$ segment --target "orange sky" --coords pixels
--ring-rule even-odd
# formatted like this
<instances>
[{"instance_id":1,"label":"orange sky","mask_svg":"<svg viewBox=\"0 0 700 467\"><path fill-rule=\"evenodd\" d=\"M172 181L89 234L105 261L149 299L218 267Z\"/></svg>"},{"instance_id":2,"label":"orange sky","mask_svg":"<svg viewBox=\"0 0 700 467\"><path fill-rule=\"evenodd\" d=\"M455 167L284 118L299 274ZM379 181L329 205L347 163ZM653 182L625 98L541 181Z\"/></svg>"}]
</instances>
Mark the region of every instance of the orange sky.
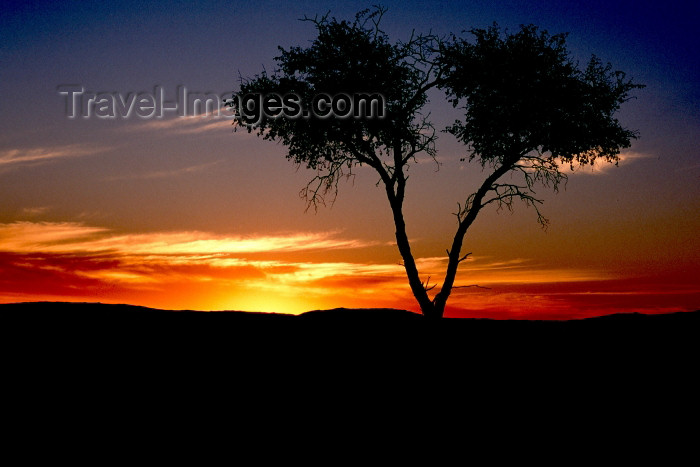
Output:
<instances>
[{"instance_id":1,"label":"orange sky","mask_svg":"<svg viewBox=\"0 0 700 467\"><path fill-rule=\"evenodd\" d=\"M0 197L0 303L47 300L125 303L168 309L220 310L225 309L294 313L337 307L389 307L416 310L395 245L390 208L372 170L360 167L354 178L342 183L336 204L309 213L297 195L313 175L285 160L285 148L240 131L233 134L229 119L168 116L162 119L69 119L57 86L71 83L96 92L151 92L159 85L172 100L181 84L191 90L221 94L236 88L237 78L273 68L278 46L307 45L314 28L293 19L327 11L329 2L284 2L263 18L257 5L236 5L235 41L230 22L219 20L231 14L229 2L203 1L194 8L174 8L153 2L133 8L127 1L78 5L41 1L6 9L0 16ZM465 251L474 253L461 267L456 284L481 286L456 289L447 305L447 316L563 319L626 311L659 312L700 309L700 113L700 78L692 12L665 8L662 15L641 4L632 11L615 7L613 2L510 2L507 9L494 2L388 2L385 28L392 38L405 40L412 29L440 34L498 23L511 29L529 21L553 32L569 32L568 43L573 56L583 62L594 53L648 86L617 115L624 126L639 130L641 137L623 154L619 167L600 165L571 173L566 188L556 194L538 189L550 227L542 231L533 210L517 204L513 212L484 209L465 238ZM448 246L456 227L453 213L485 176L478 165L462 161L466 150L448 134L438 133L438 166L424 157L410 168L405 207L406 225L422 278L433 284L442 280ZM438 131L459 116L436 90L428 107ZM334 14L349 17L367 4L345 2L332 6Z\"/></svg>"},{"instance_id":2,"label":"orange sky","mask_svg":"<svg viewBox=\"0 0 700 467\"><path fill-rule=\"evenodd\" d=\"M144 233L117 233L106 228L77 223L35 222L23 221L0 225L0 241L5 252L0 254L3 278L0 284L0 302L40 300L97 301L109 303L133 303L157 308L211 310L231 309L293 313L336 307L394 307L418 311L409 292L402 267L391 259L397 257L391 242L366 241L348 238L334 231L266 236L227 236L195 231ZM546 264L524 256L507 259L485 256L475 256L463 264L457 285L480 285L454 290L447 315L504 318L534 318L563 319L624 311L663 312L692 308L700 295L697 271L692 265L664 271L661 278L639 265L636 274L626 275L621 270ZM420 257L417 264L426 276L438 278L445 265L445 257Z\"/></svg>"}]
</instances>

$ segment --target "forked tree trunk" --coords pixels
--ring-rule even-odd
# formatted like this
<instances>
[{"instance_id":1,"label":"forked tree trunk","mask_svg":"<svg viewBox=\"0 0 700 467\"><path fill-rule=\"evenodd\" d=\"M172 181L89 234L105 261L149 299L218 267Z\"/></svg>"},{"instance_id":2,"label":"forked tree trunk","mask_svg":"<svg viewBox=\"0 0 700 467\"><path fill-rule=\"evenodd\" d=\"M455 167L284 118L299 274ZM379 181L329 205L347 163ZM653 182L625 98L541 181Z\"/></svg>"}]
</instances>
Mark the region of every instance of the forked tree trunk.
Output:
<instances>
[{"instance_id":1,"label":"forked tree trunk","mask_svg":"<svg viewBox=\"0 0 700 467\"><path fill-rule=\"evenodd\" d=\"M404 266L410 286L414 296L418 302L424 317L431 319L437 319L442 318L447 297L435 304L429 297L427 291L420 278L414 258L411 251L401 207L403 201L391 196L390 200L396 231L395 231L397 246L402 257Z\"/></svg>"},{"instance_id":2,"label":"forked tree trunk","mask_svg":"<svg viewBox=\"0 0 700 467\"><path fill-rule=\"evenodd\" d=\"M406 180L401 177L397 193L393 189L393 184L385 182L386 191L391 207L396 230L397 245L402 258L412 292L419 304L423 315L430 319L439 319L443 317L447 301L453 288L459 264L465 257L461 257L462 244L467 231L475 219L482 207L483 198L497 180L506 173L518 158L515 157L510 164L504 164L488 177L474 195L472 202L472 207L460 222L448 254L448 264L443 285L432 301L429 297L425 286L421 281L411 250L402 211L404 185Z\"/></svg>"}]
</instances>

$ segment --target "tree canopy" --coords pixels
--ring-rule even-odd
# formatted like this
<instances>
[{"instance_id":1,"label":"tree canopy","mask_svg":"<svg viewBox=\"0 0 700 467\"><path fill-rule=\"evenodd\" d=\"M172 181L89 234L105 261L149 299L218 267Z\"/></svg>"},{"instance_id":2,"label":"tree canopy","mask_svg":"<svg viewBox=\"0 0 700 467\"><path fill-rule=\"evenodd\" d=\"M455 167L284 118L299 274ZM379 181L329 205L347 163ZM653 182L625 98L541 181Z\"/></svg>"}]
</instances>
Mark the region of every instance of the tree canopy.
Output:
<instances>
[{"instance_id":1,"label":"tree canopy","mask_svg":"<svg viewBox=\"0 0 700 467\"><path fill-rule=\"evenodd\" d=\"M503 34L497 26L472 30L474 42L456 38L446 49L442 58L446 71L442 86L453 103L464 101L465 119L454 124L449 131L474 150L472 156L484 161L536 152L546 153L565 162L592 163L597 156L615 162L621 148L628 147L635 133L621 127L613 115L628 97L631 90L639 86L625 79L625 74L593 57L584 70L580 70L567 54L564 34L552 35L529 24L514 34Z\"/></svg>"},{"instance_id":2,"label":"tree canopy","mask_svg":"<svg viewBox=\"0 0 700 467\"><path fill-rule=\"evenodd\" d=\"M242 116L234 123L268 140L279 141L288 148L287 158L316 172L301 194L313 207L337 194L338 181L359 165L371 166L379 175L393 213L397 243L412 291L426 317L440 317L453 288L458 266L468 255L461 253L464 236L482 208L492 202L510 207L517 198L535 206L542 225L547 222L539 210L533 187L538 183L556 189L565 176L560 165L589 165L598 158L617 163L620 149L628 147L637 134L622 127L614 115L633 89L642 87L594 56L582 70L568 55L564 34L552 35L529 24L512 34L497 27L471 30L467 38L412 33L408 40L392 42L379 26L385 9L360 11L352 22L324 16L304 19L314 25L318 34L308 47L279 48L278 69L243 80L230 105L245 113L239 104L246 95L298 95L302 109L307 109L321 92L328 95L349 94L378 94L384 97L385 115L381 118L323 118L311 116L288 118L282 115L261 115L255 122ZM464 116L445 129L465 145L465 157L490 170L477 191L458 198L457 229L448 249L448 263L443 284L431 299L428 293L435 287L421 281L408 240L403 212L408 167L421 152L435 158L437 134L424 109L428 101L427 92L433 88L441 89L452 105L463 110ZM502 181L507 172L514 176Z\"/></svg>"}]
</instances>

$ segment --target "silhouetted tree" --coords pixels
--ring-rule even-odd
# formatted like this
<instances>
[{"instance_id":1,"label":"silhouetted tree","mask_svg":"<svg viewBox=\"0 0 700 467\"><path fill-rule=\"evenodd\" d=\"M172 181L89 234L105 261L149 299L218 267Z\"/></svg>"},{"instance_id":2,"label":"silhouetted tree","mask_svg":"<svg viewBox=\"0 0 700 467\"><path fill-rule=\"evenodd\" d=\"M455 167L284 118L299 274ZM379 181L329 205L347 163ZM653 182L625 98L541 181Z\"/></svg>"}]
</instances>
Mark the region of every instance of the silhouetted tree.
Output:
<instances>
[{"instance_id":1,"label":"silhouetted tree","mask_svg":"<svg viewBox=\"0 0 700 467\"><path fill-rule=\"evenodd\" d=\"M541 215L533 188L537 183L557 189L565 177L558 164L586 165L598 158L617 163L620 149L629 146L636 133L622 128L613 115L634 88L640 87L594 57L583 71L567 55L564 35L551 35L532 26L524 26L516 34L502 33L497 26L471 30L472 42L456 36L443 38L413 33L408 41L391 43L379 25L385 9L360 11L352 22L325 17L304 18L315 25L318 35L309 47L280 48L279 69L270 74L264 72L242 83L231 105L254 93L283 95L294 93L302 98L302 105L309 106L316 94L379 93L385 97L385 118L289 118L261 115L255 125L243 118L235 122L267 140L280 141L288 148L287 158L316 171L316 175L300 193L312 207L325 203L327 196L336 197L338 180L351 175L355 166L368 165L378 173L392 210L398 246L412 291L425 317L440 318L454 285L458 265L470 255L461 253L464 236L482 208L493 203L510 208L517 198L536 208L539 222L546 226L547 220ZM436 131L422 110L428 101L427 92L436 87L445 91L447 99L464 110L464 117L446 129L467 145L469 161L476 159L489 173L477 191L465 197L456 214L458 227L449 250L444 283L431 300L429 293L434 287L422 282L409 244L403 212L408 167L420 152L435 159ZM502 181L508 172L520 181Z\"/></svg>"}]
</instances>

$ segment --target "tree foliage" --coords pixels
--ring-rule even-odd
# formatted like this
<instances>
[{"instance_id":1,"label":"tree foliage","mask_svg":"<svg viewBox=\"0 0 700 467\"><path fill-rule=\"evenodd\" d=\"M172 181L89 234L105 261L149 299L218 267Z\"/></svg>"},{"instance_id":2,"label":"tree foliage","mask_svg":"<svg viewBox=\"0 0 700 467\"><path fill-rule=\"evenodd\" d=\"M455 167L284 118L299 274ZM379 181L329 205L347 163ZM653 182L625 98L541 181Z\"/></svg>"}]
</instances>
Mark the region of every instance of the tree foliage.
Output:
<instances>
[{"instance_id":1,"label":"tree foliage","mask_svg":"<svg viewBox=\"0 0 700 467\"><path fill-rule=\"evenodd\" d=\"M419 91L429 74L417 64L433 43L430 37L415 37L405 43L391 44L378 25L385 10L379 9L373 11L365 10L357 14L353 22L326 17L304 18L315 25L318 35L309 47L279 48L281 54L275 58L280 67L272 74L264 72L252 79L242 81L238 96L254 93L296 94L302 98L302 106L309 107L314 97L322 93L330 95L370 92L381 94L385 98L387 118L377 119L300 118L294 119L264 117L257 127L248 126L248 131L257 131L263 138L282 142L288 149L287 158L316 171L317 175L302 193L313 206L323 203L327 194L336 192L337 182L342 176L351 174L354 166L364 164L393 173L393 161L385 161L384 157L394 150L409 159L419 151L434 155L434 132L427 122L416 121L416 115L427 100L426 93ZM400 161L399 166L404 165L409 161Z\"/></svg>"},{"instance_id":2,"label":"tree foliage","mask_svg":"<svg viewBox=\"0 0 700 467\"><path fill-rule=\"evenodd\" d=\"M542 202L534 197L534 185L538 183L556 188L566 177L559 168L564 164L581 166L594 163L598 157L612 163L618 163L620 149L629 147L637 133L622 127L614 115L633 89L644 87L627 79L624 72L617 71L594 56L583 70L570 58L565 44L566 34L551 35L532 25L524 26L515 34L503 33L496 24L487 29L471 29L471 40L455 37L444 47L441 59L443 75L440 85L454 106L462 105L465 119L457 121L446 129L468 147L470 160L476 159L484 166L489 165L497 172L516 171L521 175L524 184L492 184L489 190L494 196L486 201L510 206L514 198L523 200L537 209L538 219L544 226L547 222L536 207ZM469 199L460 214L466 216L474 201Z\"/></svg>"},{"instance_id":3,"label":"tree foliage","mask_svg":"<svg viewBox=\"0 0 700 467\"><path fill-rule=\"evenodd\" d=\"M592 163L597 156L615 162L621 148L628 147L635 133L621 127L613 115L628 97L631 90L640 86L626 80L623 71L611 71L611 65L604 65L594 56L583 71L568 57L564 34L554 35L539 31L535 26L525 26L517 33L503 35L497 25L485 30L473 29L474 42L456 38L446 49L442 58L446 71L442 86L455 106L460 101L466 102L464 120L457 122L448 130L473 149L472 157L477 157L483 162L492 162L535 152L546 153L565 162Z\"/></svg>"},{"instance_id":4,"label":"tree foliage","mask_svg":"<svg viewBox=\"0 0 700 467\"><path fill-rule=\"evenodd\" d=\"M352 22L326 17L304 18L315 26L318 34L309 47L280 48L277 70L242 81L233 101L248 94L293 93L301 97L303 106L308 106L318 93L381 93L386 101L386 117L379 119L333 118L291 118L263 116L258 125L247 125L244 120L236 122L266 139L280 142L288 148L287 158L317 173L301 193L312 206L324 203L327 195L336 196L339 178L350 176L355 165L368 165L378 173L392 210L398 246L412 291L426 317L440 317L454 285L458 265L468 256L461 253L464 236L483 206L493 203L510 207L517 198L537 207L542 201L535 197L535 184L557 187L565 177L559 165L590 164L599 158L616 163L621 149L628 147L637 134L622 127L614 115L633 89L642 87L594 57L583 70L568 55L563 34L551 35L533 26L524 26L513 35L497 27L470 30L470 38L412 33L408 40L392 43L380 27L384 8L360 11ZM434 288L421 281L410 247L403 216L407 169L419 152L435 158L436 132L424 110L429 89L441 88L450 102L464 111L464 118L444 129L466 145L469 161L476 159L488 174L476 192L466 195L457 212L458 227L448 252L448 264L443 284L432 299L427 293ZM547 223L537 208L539 222Z\"/></svg>"}]
</instances>

